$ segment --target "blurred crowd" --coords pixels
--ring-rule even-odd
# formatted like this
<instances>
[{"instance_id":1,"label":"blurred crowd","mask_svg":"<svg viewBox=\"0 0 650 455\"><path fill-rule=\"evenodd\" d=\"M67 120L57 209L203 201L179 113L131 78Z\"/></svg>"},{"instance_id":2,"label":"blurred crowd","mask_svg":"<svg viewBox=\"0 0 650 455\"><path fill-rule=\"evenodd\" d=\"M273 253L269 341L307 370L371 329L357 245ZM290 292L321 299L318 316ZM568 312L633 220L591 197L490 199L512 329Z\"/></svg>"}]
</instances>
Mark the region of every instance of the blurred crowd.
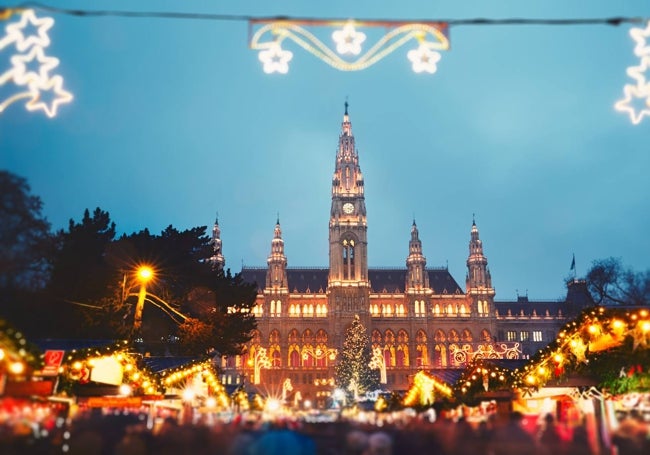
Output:
<instances>
[{"instance_id":1,"label":"blurred crowd","mask_svg":"<svg viewBox=\"0 0 650 455\"><path fill-rule=\"evenodd\" d=\"M184 455L409 455L413 454L454 455L633 455L650 454L647 424L631 419L621 422L611 439L611 446L607 449L589 438L585 426L575 426L570 433L561 431L553 416L549 414L539 421L534 432L526 429L522 422L525 417L516 411L502 419L493 414L489 419L472 424L463 418L452 420L441 418L432 422L424 416L383 425L365 424L344 420L314 423L292 420L265 421L261 419L238 419L228 422L183 424L176 418L168 417L152 428L146 414L117 412L108 413L97 412L81 413L72 420L64 423L60 419L50 423L50 429L26 427L20 433L0 426L0 453L5 455L40 454L110 455Z\"/></svg>"}]
</instances>

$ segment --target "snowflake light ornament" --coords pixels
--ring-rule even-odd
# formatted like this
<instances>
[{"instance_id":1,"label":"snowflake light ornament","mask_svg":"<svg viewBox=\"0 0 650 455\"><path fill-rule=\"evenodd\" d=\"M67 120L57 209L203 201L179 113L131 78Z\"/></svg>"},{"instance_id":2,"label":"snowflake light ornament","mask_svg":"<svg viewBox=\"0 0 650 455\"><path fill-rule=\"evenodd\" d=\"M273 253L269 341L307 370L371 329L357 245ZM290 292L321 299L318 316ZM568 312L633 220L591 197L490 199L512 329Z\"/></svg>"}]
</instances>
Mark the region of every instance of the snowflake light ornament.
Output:
<instances>
[{"instance_id":1,"label":"snowflake light ornament","mask_svg":"<svg viewBox=\"0 0 650 455\"><path fill-rule=\"evenodd\" d=\"M426 43L421 43L417 49L410 50L407 54L408 59L412 62L412 70L417 73L426 72L431 74L437 72L437 62L441 59L441 55L437 52L433 51Z\"/></svg>"},{"instance_id":2,"label":"snowflake light ornament","mask_svg":"<svg viewBox=\"0 0 650 455\"><path fill-rule=\"evenodd\" d=\"M366 35L361 32L357 32L354 27L353 23L347 23L342 29L333 32L332 37L337 45L336 49L339 54L345 54L358 55L361 51L361 45L366 39Z\"/></svg>"},{"instance_id":3,"label":"snowflake light ornament","mask_svg":"<svg viewBox=\"0 0 650 455\"><path fill-rule=\"evenodd\" d=\"M263 62L264 66L263 67L265 73L270 74L276 72L283 74L287 73L289 68L288 63L292 58L293 56L292 52L282 49L280 43L276 42L272 42L267 49L260 51L259 56L259 60Z\"/></svg>"}]
</instances>

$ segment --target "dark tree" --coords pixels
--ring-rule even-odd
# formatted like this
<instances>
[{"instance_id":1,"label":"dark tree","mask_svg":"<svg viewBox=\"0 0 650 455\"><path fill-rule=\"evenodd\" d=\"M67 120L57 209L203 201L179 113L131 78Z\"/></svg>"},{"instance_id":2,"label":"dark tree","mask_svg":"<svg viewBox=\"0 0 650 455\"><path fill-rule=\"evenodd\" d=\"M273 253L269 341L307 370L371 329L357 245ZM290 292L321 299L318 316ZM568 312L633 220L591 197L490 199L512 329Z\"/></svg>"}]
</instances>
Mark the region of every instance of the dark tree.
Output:
<instances>
[{"instance_id":1,"label":"dark tree","mask_svg":"<svg viewBox=\"0 0 650 455\"><path fill-rule=\"evenodd\" d=\"M355 317L350 326L346 329L342 352L340 354L339 360L336 366L336 381L339 386L345 390L348 396L353 396L355 391L361 394L367 391L375 390L379 388L379 375L377 370L373 370L368 367L371 360L371 354L369 338L365 327L361 322L358 316Z\"/></svg>"},{"instance_id":2,"label":"dark tree","mask_svg":"<svg viewBox=\"0 0 650 455\"><path fill-rule=\"evenodd\" d=\"M57 245L52 264L52 274L48 289L53 298L62 301L86 304L91 304L108 295L107 290L115 281L114 271L109 265L106 260L107 249L115 237L115 223L111 221L109 213L96 208L92 214L86 208L81 222L77 223L71 218L67 232L62 230L57 233Z\"/></svg>"},{"instance_id":3,"label":"dark tree","mask_svg":"<svg viewBox=\"0 0 650 455\"><path fill-rule=\"evenodd\" d=\"M39 197L30 194L30 188L25 179L6 171L0 171L0 289L5 293L13 289L29 289L40 288L44 285L47 274L47 257L51 240L49 223L41 213L42 203Z\"/></svg>"},{"instance_id":4,"label":"dark tree","mask_svg":"<svg viewBox=\"0 0 650 455\"><path fill-rule=\"evenodd\" d=\"M648 305L650 301L650 271L638 272L625 268L619 258L610 258L594 261L587 275L587 282L588 288L595 302L600 305Z\"/></svg>"},{"instance_id":5,"label":"dark tree","mask_svg":"<svg viewBox=\"0 0 650 455\"><path fill-rule=\"evenodd\" d=\"M51 260L51 277L46 289L47 297L44 310L49 316L47 324L43 326L41 336L58 337L95 337L106 336L105 320L97 314L97 308L101 308L101 302L117 293L117 278L114 270L106 260L107 250L115 236L115 224L110 219L109 213L97 208L91 213L86 208L80 223L71 219L67 230L60 230L56 235L56 245Z\"/></svg>"},{"instance_id":6,"label":"dark tree","mask_svg":"<svg viewBox=\"0 0 650 455\"><path fill-rule=\"evenodd\" d=\"M255 318L251 310L255 304L257 291L256 286L244 282L239 274L232 276L229 270L224 273L213 271L214 281L212 286L194 290L188 301L188 311L193 317L185 321L179 328L179 335L185 351L209 351L213 350L223 355L240 354L244 345L252 338L252 332L257 326ZM204 266L210 267L209 263Z\"/></svg>"}]
</instances>

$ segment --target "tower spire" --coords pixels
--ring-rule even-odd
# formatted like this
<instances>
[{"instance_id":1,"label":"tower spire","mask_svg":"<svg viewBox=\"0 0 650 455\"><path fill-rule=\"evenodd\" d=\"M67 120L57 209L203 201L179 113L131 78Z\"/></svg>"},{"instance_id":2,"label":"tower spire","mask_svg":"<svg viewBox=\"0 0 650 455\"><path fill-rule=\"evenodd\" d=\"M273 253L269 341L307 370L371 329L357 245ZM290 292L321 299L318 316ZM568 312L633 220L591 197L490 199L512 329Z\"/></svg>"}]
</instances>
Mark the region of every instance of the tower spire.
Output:
<instances>
[{"instance_id":1,"label":"tower spire","mask_svg":"<svg viewBox=\"0 0 650 455\"><path fill-rule=\"evenodd\" d=\"M212 233L212 237L210 243L212 244L213 252L212 256L209 259L213 270L223 270L225 266L225 260L222 253L222 242L220 236L221 232L218 220L218 212L217 212L215 221L213 227Z\"/></svg>"},{"instance_id":2,"label":"tower spire","mask_svg":"<svg viewBox=\"0 0 650 455\"><path fill-rule=\"evenodd\" d=\"M426 259L422 253L422 245L419 236L419 232L414 218L411 230L411 238L409 242L409 254L406 261L407 268L406 289L408 291L420 290L429 288L429 279L428 274L426 271Z\"/></svg>"},{"instance_id":3,"label":"tower spire","mask_svg":"<svg viewBox=\"0 0 650 455\"><path fill-rule=\"evenodd\" d=\"M288 285L286 269L287 265L287 259L284 252L284 242L282 238L282 233L278 214L277 220L274 230L274 237L271 246L271 252L267 260L268 266L266 280L266 288L281 289L288 289Z\"/></svg>"},{"instance_id":4,"label":"tower spire","mask_svg":"<svg viewBox=\"0 0 650 455\"><path fill-rule=\"evenodd\" d=\"M489 314L489 310L492 306L495 291L492 285L490 272L487 266L488 262L487 258L484 254L482 242L479 237L479 233L473 213L469 247L469 255L467 261L467 265L468 271L466 279L466 286L467 294L473 299L478 311L479 315L485 315Z\"/></svg>"}]
</instances>

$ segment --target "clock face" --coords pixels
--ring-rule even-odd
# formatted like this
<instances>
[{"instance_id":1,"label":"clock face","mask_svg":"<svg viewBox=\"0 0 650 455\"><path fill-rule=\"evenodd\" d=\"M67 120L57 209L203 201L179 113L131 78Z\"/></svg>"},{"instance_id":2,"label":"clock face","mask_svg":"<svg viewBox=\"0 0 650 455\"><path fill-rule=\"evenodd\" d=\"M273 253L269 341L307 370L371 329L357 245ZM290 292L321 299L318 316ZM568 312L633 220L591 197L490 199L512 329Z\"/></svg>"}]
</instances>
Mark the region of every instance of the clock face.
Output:
<instances>
[{"instance_id":1,"label":"clock face","mask_svg":"<svg viewBox=\"0 0 650 455\"><path fill-rule=\"evenodd\" d=\"M354 205L353 204L348 202L349 203L345 203L342 208L344 213L349 214L353 213L354 209Z\"/></svg>"}]
</instances>

